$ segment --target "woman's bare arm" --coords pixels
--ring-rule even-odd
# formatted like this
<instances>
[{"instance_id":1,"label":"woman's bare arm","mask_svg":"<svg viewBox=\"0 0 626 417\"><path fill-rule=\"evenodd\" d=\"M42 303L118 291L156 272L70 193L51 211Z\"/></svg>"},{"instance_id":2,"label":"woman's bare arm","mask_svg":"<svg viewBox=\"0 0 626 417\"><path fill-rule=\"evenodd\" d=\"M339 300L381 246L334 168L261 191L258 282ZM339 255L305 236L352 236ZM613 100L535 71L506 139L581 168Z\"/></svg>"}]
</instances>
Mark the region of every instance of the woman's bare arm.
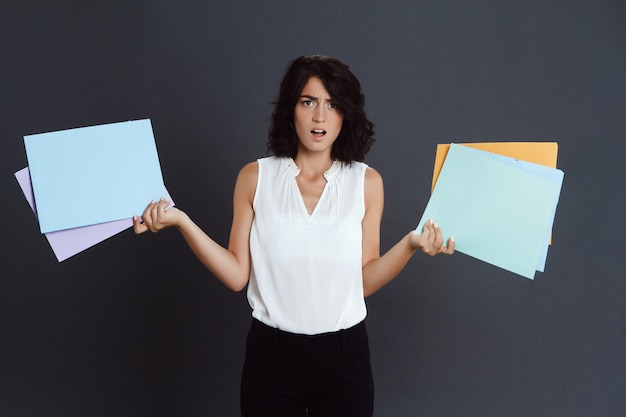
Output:
<instances>
[{"instance_id":1,"label":"woman's bare arm","mask_svg":"<svg viewBox=\"0 0 626 417\"><path fill-rule=\"evenodd\" d=\"M190 248L200 261L228 287L234 291L241 291L247 284L249 279L251 264L249 246L250 231L254 215L252 204L255 192L258 173L257 163L253 162L243 167L238 176L233 197L233 217L228 248L221 246L210 237L183 211L175 207L165 210L169 203L165 200L150 203L142 215L142 222L136 215L134 219L134 229L137 234L145 232L149 230L155 233L165 228L172 227L177 227Z\"/></svg>"},{"instance_id":2,"label":"woman's bare arm","mask_svg":"<svg viewBox=\"0 0 626 417\"><path fill-rule=\"evenodd\" d=\"M449 239L447 246L443 246L443 235L438 225L431 220L426 223L421 234L411 231L381 257L380 254L380 227L384 205L384 191L382 178L374 169L368 168L365 179L365 194L366 212L362 222L363 274L364 296L366 297L374 293L395 278L406 265L416 251L420 250L429 255L433 256L440 253L447 254L453 254L455 246L454 239Z\"/></svg>"}]
</instances>

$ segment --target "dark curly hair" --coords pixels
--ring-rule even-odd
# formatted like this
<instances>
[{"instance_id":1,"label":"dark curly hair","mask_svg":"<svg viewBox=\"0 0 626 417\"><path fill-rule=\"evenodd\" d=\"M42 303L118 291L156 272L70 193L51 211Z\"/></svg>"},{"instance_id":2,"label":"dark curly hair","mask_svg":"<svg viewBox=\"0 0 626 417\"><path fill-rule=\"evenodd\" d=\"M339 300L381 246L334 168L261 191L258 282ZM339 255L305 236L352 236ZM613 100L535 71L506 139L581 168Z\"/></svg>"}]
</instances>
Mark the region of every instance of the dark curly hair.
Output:
<instances>
[{"instance_id":1,"label":"dark curly hair","mask_svg":"<svg viewBox=\"0 0 626 417\"><path fill-rule=\"evenodd\" d=\"M288 66L281 82L278 99L273 103L275 107L271 117L271 124L268 134L268 150L272 151L275 156L295 158L298 146L298 140L294 125L294 110L304 87L311 77L319 77L339 110L343 116L343 122L341 131L331 150L331 157L342 162L362 161L374 142L374 125L367 117L364 110L365 98L358 78L350 71L349 66L334 58L321 55L313 55L298 57Z\"/></svg>"}]
</instances>

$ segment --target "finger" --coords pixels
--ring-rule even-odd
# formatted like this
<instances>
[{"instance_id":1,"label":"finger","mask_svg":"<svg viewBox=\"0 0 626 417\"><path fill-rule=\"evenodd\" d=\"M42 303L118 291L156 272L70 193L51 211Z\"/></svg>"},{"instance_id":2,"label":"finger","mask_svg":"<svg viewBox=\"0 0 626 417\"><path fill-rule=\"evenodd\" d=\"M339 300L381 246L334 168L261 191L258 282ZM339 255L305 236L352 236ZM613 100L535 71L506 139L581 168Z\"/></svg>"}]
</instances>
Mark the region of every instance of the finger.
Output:
<instances>
[{"instance_id":1,"label":"finger","mask_svg":"<svg viewBox=\"0 0 626 417\"><path fill-rule=\"evenodd\" d=\"M425 253L432 256L432 255L436 254L437 250L433 251L433 245L435 237L434 223L430 218L424 225L421 237L422 246L421 244L421 250Z\"/></svg>"},{"instance_id":2,"label":"finger","mask_svg":"<svg viewBox=\"0 0 626 417\"><path fill-rule=\"evenodd\" d=\"M435 233L434 244L433 242L434 247L437 251L442 247L443 243L443 234L437 223L434 223L434 235Z\"/></svg>"},{"instance_id":3,"label":"finger","mask_svg":"<svg viewBox=\"0 0 626 417\"><path fill-rule=\"evenodd\" d=\"M421 234L426 237L427 236L430 234L431 228L431 224L432 220L429 219L424 223Z\"/></svg>"},{"instance_id":4,"label":"finger","mask_svg":"<svg viewBox=\"0 0 626 417\"><path fill-rule=\"evenodd\" d=\"M435 247L436 237L437 239L437 233L438 227L435 222L431 219L429 222L428 226L429 232L428 239L428 243L429 249L431 249Z\"/></svg>"},{"instance_id":5,"label":"finger","mask_svg":"<svg viewBox=\"0 0 626 417\"><path fill-rule=\"evenodd\" d=\"M424 251L426 248L429 243L431 232L430 224L430 220L425 223L424 223L420 236L421 245Z\"/></svg>"},{"instance_id":6,"label":"finger","mask_svg":"<svg viewBox=\"0 0 626 417\"><path fill-rule=\"evenodd\" d=\"M133 219L133 227L135 234L140 234L145 232L149 229L148 228L141 220L139 216L134 216Z\"/></svg>"},{"instance_id":7,"label":"finger","mask_svg":"<svg viewBox=\"0 0 626 417\"><path fill-rule=\"evenodd\" d=\"M441 247L441 253L449 255L453 254L455 250L455 242L456 244L454 237L450 236L448 240L447 245Z\"/></svg>"},{"instance_id":8,"label":"finger","mask_svg":"<svg viewBox=\"0 0 626 417\"><path fill-rule=\"evenodd\" d=\"M152 210L153 216L153 225L154 231L158 231L162 229L163 228L164 218L164 209L163 200L160 200L159 202L155 204Z\"/></svg>"},{"instance_id":9,"label":"finger","mask_svg":"<svg viewBox=\"0 0 626 417\"><path fill-rule=\"evenodd\" d=\"M427 249L426 253L432 256L436 255L440 250L443 240L441 236L441 232L437 224L433 222L432 226L431 224L432 231L430 235Z\"/></svg>"},{"instance_id":10,"label":"finger","mask_svg":"<svg viewBox=\"0 0 626 417\"><path fill-rule=\"evenodd\" d=\"M157 205L157 216L158 214L159 218L163 218L162 217L166 209L169 207L170 203L169 201L164 198L161 198L161 199Z\"/></svg>"},{"instance_id":11,"label":"finger","mask_svg":"<svg viewBox=\"0 0 626 417\"><path fill-rule=\"evenodd\" d=\"M142 220L144 225L150 230L154 232L153 226L154 218L153 210L155 203L157 202L153 201L146 207L143 214L142 215Z\"/></svg>"}]
</instances>

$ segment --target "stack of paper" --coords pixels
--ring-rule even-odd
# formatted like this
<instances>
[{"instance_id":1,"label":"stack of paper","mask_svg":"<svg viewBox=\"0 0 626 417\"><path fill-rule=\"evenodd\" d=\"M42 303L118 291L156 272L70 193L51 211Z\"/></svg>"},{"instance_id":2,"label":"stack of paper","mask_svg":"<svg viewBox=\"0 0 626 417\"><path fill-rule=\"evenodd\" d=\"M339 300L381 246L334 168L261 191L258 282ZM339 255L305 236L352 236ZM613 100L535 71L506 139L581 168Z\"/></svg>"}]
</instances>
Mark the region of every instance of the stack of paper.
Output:
<instances>
[{"instance_id":1,"label":"stack of paper","mask_svg":"<svg viewBox=\"0 0 626 417\"><path fill-rule=\"evenodd\" d=\"M421 231L425 222L432 218L440 225L446 241L452 235L455 239L457 250L471 256L533 280L535 272L544 270L555 215L564 173L556 168L557 143L533 143L517 142L513 143L454 144L438 146L433 181L433 192L416 230Z\"/></svg>"},{"instance_id":2,"label":"stack of paper","mask_svg":"<svg viewBox=\"0 0 626 417\"><path fill-rule=\"evenodd\" d=\"M24 140L29 166L15 173L16 177L25 196L38 218L41 232L45 234L58 260L62 261L132 226L132 217L143 212L150 201L169 196L164 185L150 119L108 124L25 136Z\"/></svg>"}]
</instances>

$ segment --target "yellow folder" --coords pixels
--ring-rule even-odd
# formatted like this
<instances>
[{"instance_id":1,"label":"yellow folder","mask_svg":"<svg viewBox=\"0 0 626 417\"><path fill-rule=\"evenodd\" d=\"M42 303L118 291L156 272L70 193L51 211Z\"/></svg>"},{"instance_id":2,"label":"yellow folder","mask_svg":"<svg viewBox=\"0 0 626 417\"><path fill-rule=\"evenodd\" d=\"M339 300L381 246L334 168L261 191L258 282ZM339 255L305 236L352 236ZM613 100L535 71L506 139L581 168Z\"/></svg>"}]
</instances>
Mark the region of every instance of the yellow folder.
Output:
<instances>
[{"instance_id":1,"label":"yellow folder","mask_svg":"<svg viewBox=\"0 0 626 417\"><path fill-rule=\"evenodd\" d=\"M556 168L558 148L557 142L485 142L483 143L457 143L461 145L506 156L529 162L535 163L553 168ZM431 192L434 187L451 144L438 144L436 153Z\"/></svg>"}]
</instances>

